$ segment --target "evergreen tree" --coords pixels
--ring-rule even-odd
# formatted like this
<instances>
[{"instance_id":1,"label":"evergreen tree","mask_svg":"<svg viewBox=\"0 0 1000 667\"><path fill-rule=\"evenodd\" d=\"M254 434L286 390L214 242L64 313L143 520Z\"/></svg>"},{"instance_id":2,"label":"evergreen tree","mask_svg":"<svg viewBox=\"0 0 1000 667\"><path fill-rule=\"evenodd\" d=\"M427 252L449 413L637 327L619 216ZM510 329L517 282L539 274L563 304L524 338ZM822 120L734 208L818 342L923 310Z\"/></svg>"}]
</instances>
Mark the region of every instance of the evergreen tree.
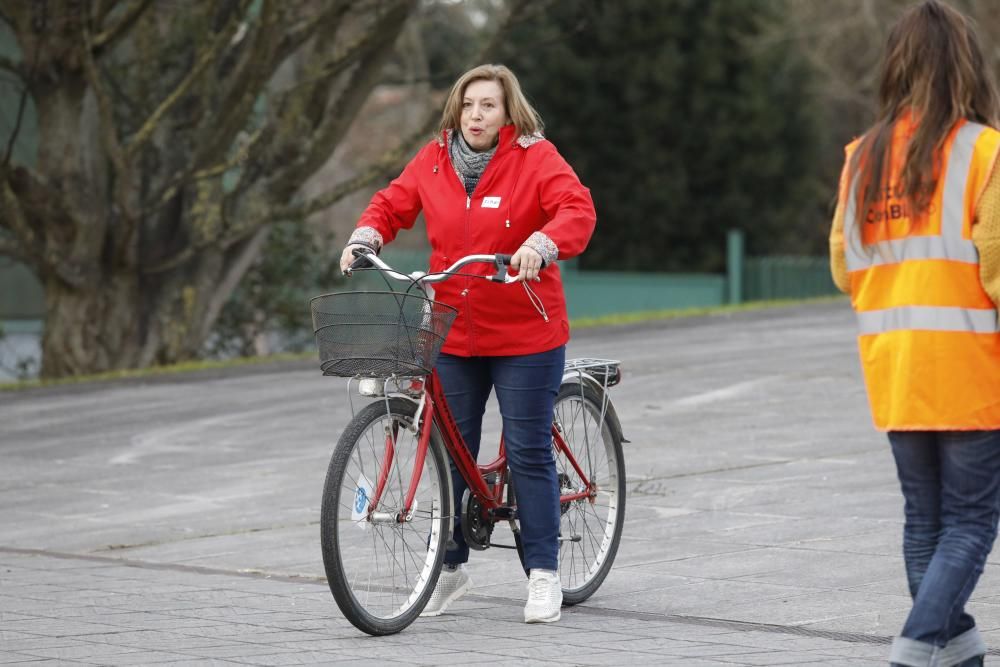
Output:
<instances>
[{"instance_id":1,"label":"evergreen tree","mask_svg":"<svg viewBox=\"0 0 1000 667\"><path fill-rule=\"evenodd\" d=\"M809 72L788 46L764 38L781 15L782 0L569 0L549 5L539 19L521 27L508 43L507 59L547 124L547 133L592 191L598 211L598 227L581 265L588 268L657 270L722 271L725 261L725 234L732 227L746 230L749 250L761 254L821 248L828 222L817 200L814 161L816 123L810 107Z\"/></svg>"}]
</instances>

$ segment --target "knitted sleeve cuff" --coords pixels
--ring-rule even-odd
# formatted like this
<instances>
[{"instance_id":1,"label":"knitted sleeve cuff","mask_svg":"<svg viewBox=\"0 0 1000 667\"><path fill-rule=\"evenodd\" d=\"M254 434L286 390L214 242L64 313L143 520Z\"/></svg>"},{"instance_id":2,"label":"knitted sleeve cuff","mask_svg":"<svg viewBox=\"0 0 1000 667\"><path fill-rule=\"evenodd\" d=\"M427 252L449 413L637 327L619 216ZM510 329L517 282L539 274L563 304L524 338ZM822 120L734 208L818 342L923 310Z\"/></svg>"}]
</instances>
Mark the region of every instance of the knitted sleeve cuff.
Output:
<instances>
[{"instance_id":1,"label":"knitted sleeve cuff","mask_svg":"<svg viewBox=\"0 0 1000 667\"><path fill-rule=\"evenodd\" d=\"M550 237L540 231L536 231L530 235L522 245L530 248L536 251L542 258L543 262L543 266L547 266L558 259L558 247Z\"/></svg>"},{"instance_id":2,"label":"knitted sleeve cuff","mask_svg":"<svg viewBox=\"0 0 1000 667\"><path fill-rule=\"evenodd\" d=\"M377 252L383 247L383 239L381 234L375 229L371 227L363 226L355 229L348 241L347 245L357 244L366 246Z\"/></svg>"}]
</instances>

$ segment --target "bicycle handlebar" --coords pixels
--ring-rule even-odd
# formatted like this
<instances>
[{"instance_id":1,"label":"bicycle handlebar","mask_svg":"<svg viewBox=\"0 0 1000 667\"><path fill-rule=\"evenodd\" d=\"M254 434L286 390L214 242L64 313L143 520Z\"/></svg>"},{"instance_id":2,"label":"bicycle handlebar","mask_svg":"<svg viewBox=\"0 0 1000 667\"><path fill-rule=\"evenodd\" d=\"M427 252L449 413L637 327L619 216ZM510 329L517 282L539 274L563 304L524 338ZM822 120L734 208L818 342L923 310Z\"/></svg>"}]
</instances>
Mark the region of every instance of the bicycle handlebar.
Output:
<instances>
[{"instance_id":1,"label":"bicycle handlebar","mask_svg":"<svg viewBox=\"0 0 1000 667\"><path fill-rule=\"evenodd\" d=\"M469 255L458 260L448 269L430 274L420 271L416 271L408 275L398 272L386 263L373 252L366 248L356 248L352 251L356 259L344 274L350 276L354 270L373 267L384 274L397 280L424 284L444 281L456 273L464 266L474 263L487 263L492 264L498 269L494 276L482 276L482 278L501 283L512 283L517 281L517 276L511 276L505 268L510 265L512 255L506 254L477 254Z\"/></svg>"}]
</instances>

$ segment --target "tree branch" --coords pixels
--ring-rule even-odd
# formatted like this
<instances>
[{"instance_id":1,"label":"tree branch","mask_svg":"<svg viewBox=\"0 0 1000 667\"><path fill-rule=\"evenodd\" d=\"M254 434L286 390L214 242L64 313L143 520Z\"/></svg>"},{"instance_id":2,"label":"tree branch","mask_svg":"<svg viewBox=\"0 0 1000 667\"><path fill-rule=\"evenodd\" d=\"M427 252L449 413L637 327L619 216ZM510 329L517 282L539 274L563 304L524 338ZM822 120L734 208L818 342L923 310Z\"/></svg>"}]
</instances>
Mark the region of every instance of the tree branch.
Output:
<instances>
[{"instance_id":1,"label":"tree branch","mask_svg":"<svg viewBox=\"0 0 1000 667\"><path fill-rule=\"evenodd\" d=\"M268 218L274 221L287 220L300 220L335 204L345 197L369 185L398 165L400 160L396 159L370 165L359 174L336 185L320 195L309 200L295 205L285 206L276 208Z\"/></svg>"},{"instance_id":2,"label":"tree branch","mask_svg":"<svg viewBox=\"0 0 1000 667\"><path fill-rule=\"evenodd\" d=\"M47 252L43 241L35 233L27 219L23 207L5 174L0 185L0 211L2 215L3 226L12 232L13 236L6 238L0 238L0 254L15 257L33 267L40 276L54 275L71 287L78 287L83 283L82 276L73 271L69 263L61 261L55 252Z\"/></svg>"},{"instance_id":3,"label":"tree branch","mask_svg":"<svg viewBox=\"0 0 1000 667\"><path fill-rule=\"evenodd\" d=\"M123 11L121 17L112 25L95 36L92 41L91 48L99 52L106 50L126 34L145 12L153 5L155 0L133 0ZM97 17L103 22L104 15Z\"/></svg>"},{"instance_id":4,"label":"tree branch","mask_svg":"<svg viewBox=\"0 0 1000 667\"><path fill-rule=\"evenodd\" d=\"M24 69L22 61L4 56L0 56L0 69L8 71L23 79L25 75Z\"/></svg>"},{"instance_id":5,"label":"tree branch","mask_svg":"<svg viewBox=\"0 0 1000 667\"><path fill-rule=\"evenodd\" d=\"M279 60L283 60L297 50L319 32L332 31L340 20L357 0L340 0L335 2L330 2L325 10L316 18L307 22L301 27L287 31L279 45Z\"/></svg>"},{"instance_id":6,"label":"tree branch","mask_svg":"<svg viewBox=\"0 0 1000 667\"><path fill-rule=\"evenodd\" d=\"M114 244L115 259L126 264L134 263L134 252L139 220L129 201L133 176L130 157L122 145L115 122L112 101L105 87L95 62L91 36L88 28L85 24L82 29L84 44L82 51L82 60L85 77L94 94L97 103L100 139L112 165L114 174L112 199L118 206L118 218L121 223L121 232Z\"/></svg>"},{"instance_id":7,"label":"tree branch","mask_svg":"<svg viewBox=\"0 0 1000 667\"><path fill-rule=\"evenodd\" d=\"M250 238L243 240L242 245L235 253L235 258L231 261L227 261L228 265L222 278L211 297L206 307L206 312L201 324L201 330L198 336L203 340L207 338L227 301L241 280L260 253L269 231L268 227L261 227Z\"/></svg>"},{"instance_id":8,"label":"tree branch","mask_svg":"<svg viewBox=\"0 0 1000 667\"><path fill-rule=\"evenodd\" d=\"M369 185L386 174L398 172L415 149L433 132L438 120L438 115L431 110L422 126L397 148L388 152L377 161L367 167L358 174L337 184L323 193L306 201L271 209L248 226L267 224L266 221L289 220L299 220L331 206L350 194ZM512 26L523 20L525 11L534 4L531 0L515 0L503 23L485 44L476 57L476 62L486 62L492 59ZM339 114L335 112L331 116L336 118Z\"/></svg>"},{"instance_id":9,"label":"tree branch","mask_svg":"<svg viewBox=\"0 0 1000 667\"><path fill-rule=\"evenodd\" d=\"M288 220L300 220L335 204L345 197L372 184L381 177L398 172L419 145L425 141L438 121L437 115L432 113L422 126L397 148L386 153L377 161L368 166L358 174L337 184L323 193L306 201L286 206L278 207L269 212L267 218L273 221Z\"/></svg>"},{"instance_id":10,"label":"tree branch","mask_svg":"<svg viewBox=\"0 0 1000 667\"><path fill-rule=\"evenodd\" d=\"M207 115L194 142L195 150L182 169L177 170L151 198L154 206L162 206L170 200L184 184L224 173L245 161L247 153L254 146L262 133L258 131L241 147L234 158L218 161L219 154L226 155L241 131L246 127L248 118L259 95L280 62L275 55L278 39L271 36L280 35L276 12L277 3L273 0L264 0L258 17L248 34L240 42L243 53L235 67L225 76L230 81L228 91L221 96L221 102L216 104L214 113ZM216 163L205 168L212 160Z\"/></svg>"},{"instance_id":11,"label":"tree branch","mask_svg":"<svg viewBox=\"0 0 1000 667\"><path fill-rule=\"evenodd\" d=\"M207 119L195 145L197 150L184 169L177 172L153 198L157 206L169 201L184 184L224 172L242 163L274 134L273 128L266 126L258 130L243 146L236 157L205 167L210 160L217 160L217 155L227 153L244 127L258 97L281 63L317 31L333 32L336 23L357 0L341 0L327 3L322 12L299 28L290 31L282 28L281 14L288 11L288 6L275 0L264 0L260 13L250 32L242 41L243 53L233 70L227 73L228 83L218 106L219 113Z\"/></svg>"},{"instance_id":12,"label":"tree branch","mask_svg":"<svg viewBox=\"0 0 1000 667\"><path fill-rule=\"evenodd\" d=\"M124 178L127 172L127 156L118 137L113 116L112 102L104 86L94 60L92 42L88 28L84 27L83 34L85 45L83 52L83 67L86 79L93 91L97 102L100 125L101 141L116 171L116 175L119 179Z\"/></svg>"},{"instance_id":13,"label":"tree branch","mask_svg":"<svg viewBox=\"0 0 1000 667\"><path fill-rule=\"evenodd\" d=\"M260 138L262 131L258 130L246 140L243 146L239 148L232 158L203 169L195 169L194 165L175 175L163 189L162 193L156 199L154 206L162 206L168 203L176 194L179 188L186 184L209 178L219 177L244 163L249 152Z\"/></svg>"},{"instance_id":14,"label":"tree branch","mask_svg":"<svg viewBox=\"0 0 1000 667\"><path fill-rule=\"evenodd\" d=\"M35 260L26 252L21 244L15 238L5 238L0 235L0 256L4 256L12 258L27 264L36 265Z\"/></svg>"},{"instance_id":15,"label":"tree branch","mask_svg":"<svg viewBox=\"0 0 1000 667\"><path fill-rule=\"evenodd\" d=\"M10 230L23 250L36 258L40 258L40 254L37 249L39 245L37 236L25 217L23 209L17 195L10 184L8 176L9 172L5 172L0 183L0 212L4 213L0 219L4 227Z\"/></svg>"},{"instance_id":16,"label":"tree branch","mask_svg":"<svg viewBox=\"0 0 1000 667\"><path fill-rule=\"evenodd\" d=\"M208 128L206 139L199 144L204 148L197 153L194 162L196 166L204 163L207 157L229 147L235 135L246 123L246 119L264 82L269 80L279 65L296 49L301 48L303 40L310 39L315 32L332 33L336 31L336 24L353 4L353 0L332 2L323 13L304 27L294 32L295 39L286 38L271 46L275 49L265 67L257 67L251 62L243 69L244 81L237 80L221 107L229 110L225 117ZM285 91L275 108L287 109L319 90L326 94L328 80L356 61L360 56L362 43L349 48L344 56L331 59L319 67L328 69L326 78L314 77L311 86L297 85ZM293 110L287 114L279 111L277 121L272 121L261 134L261 141L255 142L261 154L269 154L273 141L280 141L284 135L277 128L285 123L290 115L297 117L301 115ZM281 30L271 29L269 34L280 34ZM297 140L302 138L300 133L294 133ZM261 48L257 53L266 53ZM262 23L261 29L267 29Z\"/></svg>"},{"instance_id":17,"label":"tree branch","mask_svg":"<svg viewBox=\"0 0 1000 667\"><path fill-rule=\"evenodd\" d=\"M243 53L233 70L226 77L229 81L218 105L218 112L205 119L191 164L191 170L197 169L220 153L224 153L229 149L238 133L245 128L256 101L282 60L278 53L278 45L281 28L275 0L264 0L259 17L249 35L244 38Z\"/></svg>"},{"instance_id":18,"label":"tree branch","mask_svg":"<svg viewBox=\"0 0 1000 667\"><path fill-rule=\"evenodd\" d=\"M548 5L552 4L555 0L512 0L506 17L501 25L493 34L480 51L475 64L492 61L503 44L503 40L507 37L510 29L515 25L529 18L527 11L532 9L539 14L543 12Z\"/></svg>"},{"instance_id":19,"label":"tree branch","mask_svg":"<svg viewBox=\"0 0 1000 667\"><path fill-rule=\"evenodd\" d=\"M9 136L7 145L0 168L0 172L6 180L6 171L9 165L13 153L13 149L20 132L30 90L30 85L34 79L38 70L39 60L42 48L43 40L40 35L36 35L29 69L25 70L22 62L16 71L23 83L14 126Z\"/></svg>"},{"instance_id":20,"label":"tree branch","mask_svg":"<svg viewBox=\"0 0 1000 667\"><path fill-rule=\"evenodd\" d=\"M10 163L15 143L20 133L23 117L26 106L28 95L28 88L26 83L22 90L19 102L14 126L10 134L2 162L0 162L0 173L7 168Z\"/></svg>"},{"instance_id":21,"label":"tree branch","mask_svg":"<svg viewBox=\"0 0 1000 667\"><path fill-rule=\"evenodd\" d=\"M20 256L33 265L40 275L54 275L70 287L81 287L87 278L81 266L68 259L50 239L49 228L64 222L75 229L80 229L82 224L57 190L48 185L39 175L27 168L19 167L12 170L6 170L0 179L0 227L8 230L13 234L9 238L20 247Z\"/></svg>"},{"instance_id":22,"label":"tree branch","mask_svg":"<svg viewBox=\"0 0 1000 667\"><path fill-rule=\"evenodd\" d=\"M347 48L346 52L325 62L318 67L316 72L307 78L297 82L286 91L293 94L298 91L307 88L314 89L319 86L328 84L332 80L365 55L371 53L375 45L380 45L384 32L376 28Z\"/></svg>"},{"instance_id":23,"label":"tree branch","mask_svg":"<svg viewBox=\"0 0 1000 667\"><path fill-rule=\"evenodd\" d=\"M295 124L288 114L301 115L301 104L287 104L276 122L288 128L284 133L276 133L276 138L283 143L277 150L276 154L301 156L268 178L267 188L280 198L285 190L294 189L328 159L376 84L382 68L392 51L385 46L397 38L414 6L413 0L397 0L394 4L384 9L373 27L341 57L325 63L322 74L314 78L310 86L290 94L306 99L315 98L318 92L325 93L329 86L329 79L344 71L348 66L356 63L356 67L344 86L342 95L331 107L326 104L325 95L311 110L319 124L311 134L302 134L301 121Z\"/></svg>"},{"instance_id":24,"label":"tree branch","mask_svg":"<svg viewBox=\"0 0 1000 667\"><path fill-rule=\"evenodd\" d=\"M92 0L91 11L91 20L93 24L99 27L103 24L103 21L117 3L118 0Z\"/></svg>"},{"instance_id":25,"label":"tree branch","mask_svg":"<svg viewBox=\"0 0 1000 667\"><path fill-rule=\"evenodd\" d=\"M160 104L132 137L127 148L127 155L133 156L153 134L163 118L178 101L188 92L210 65L215 64L219 53L231 41L234 34L249 5L249 0L241 0L239 10L235 12L228 23L216 36L211 45L200 53L197 57L194 65L188 74Z\"/></svg>"},{"instance_id":26,"label":"tree branch","mask_svg":"<svg viewBox=\"0 0 1000 667\"><path fill-rule=\"evenodd\" d=\"M0 0L0 17L11 25L12 29L18 30L30 23L33 8L30 3L25 2L22 0Z\"/></svg>"}]
</instances>

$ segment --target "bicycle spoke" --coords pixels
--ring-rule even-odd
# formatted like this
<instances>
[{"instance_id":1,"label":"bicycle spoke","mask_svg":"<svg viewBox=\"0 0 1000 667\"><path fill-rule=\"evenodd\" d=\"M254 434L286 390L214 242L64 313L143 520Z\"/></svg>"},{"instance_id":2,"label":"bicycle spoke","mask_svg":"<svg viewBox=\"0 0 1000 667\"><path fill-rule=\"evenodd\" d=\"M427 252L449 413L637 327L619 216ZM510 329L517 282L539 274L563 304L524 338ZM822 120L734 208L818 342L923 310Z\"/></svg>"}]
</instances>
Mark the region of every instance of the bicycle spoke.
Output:
<instances>
[{"instance_id":1,"label":"bicycle spoke","mask_svg":"<svg viewBox=\"0 0 1000 667\"><path fill-rule=\"evenodd\" d=\"M600 392L573 386L571 393L561 392L555 411L556 418L561 426L566 451L556 450L557 468L562 480L561 494L586 492L589 485L597 491L595 496L572 501L562 515L561 528L564 540L560 547L560 573L565 595L575 596L577 602L589 596L604 577L613 560L622 508L618 495L619 483L617 444L606 419ZM574 458L581 472L587 479L585 483L569 458Z\"/></svg>"},{"instance_id":2,"label":"bicycle spoke","mask_svg":"<svg viewBox=\"0 0 1000 667\"><path fill-rule=\"evenodd\" d=\"M440 553L444 517L440 509L444 504L439 455L432 453L425 459L408 520L399 522L396 518L403 510L415 462L419 439L406 428L410 417L388 416L377 405L366 409L374 417L358 430L342 460L337 497L325 499L325 521L338 535L336 542L337 555L331 563L323 551L329 579L331 566L350 596L346 602L376 619L390 621L412 611L414 604L430 595L427 586ZM360 521L353 519L359 512L356 503L360 488L370 489L372 497L368 506L374 513ZM393 436L393 423L397 424L394 441L388 445L393 457L387 457L387 443ZM378 504L372 508L376 491L379 495ZM359 513L369 514L367 507Z\"/></svg>"}]
</instances>

